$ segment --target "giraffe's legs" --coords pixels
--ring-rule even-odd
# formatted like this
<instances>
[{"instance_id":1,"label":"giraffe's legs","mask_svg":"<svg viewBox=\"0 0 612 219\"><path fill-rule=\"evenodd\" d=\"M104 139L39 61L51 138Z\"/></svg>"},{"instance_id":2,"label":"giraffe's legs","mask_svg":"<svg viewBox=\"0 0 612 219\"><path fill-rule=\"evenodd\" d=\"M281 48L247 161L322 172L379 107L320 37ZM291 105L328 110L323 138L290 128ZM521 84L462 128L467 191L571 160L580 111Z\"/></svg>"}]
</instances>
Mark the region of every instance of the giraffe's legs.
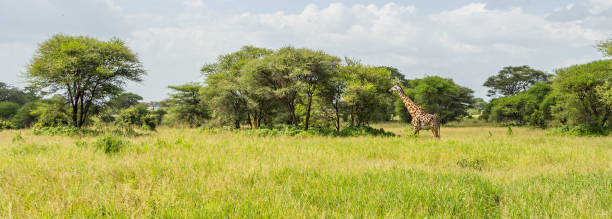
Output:
<instances>
[{"instance_id":1,"label":"giraffe's legs","mask_svg":"<svg viewBox=\"0 0 612 219\"><path fill-rule=\"evenodd\" d=\"M436 122L438 121L432 121L429 125L433 135L434 135L434 137L439 139L440 138L439 133L439 123Z\"/></svg>"},{"instance_id":2,"label":"giraffe's legs","mask_svg":"<svg viewBox=\"0 0 612 219\"><path fill-rule=\"evenodd\" d=\"M418 135L420 130L420 127L418 125L414 125L416 126L413 126L414 135Z\"/></svg>"}]
</instances>

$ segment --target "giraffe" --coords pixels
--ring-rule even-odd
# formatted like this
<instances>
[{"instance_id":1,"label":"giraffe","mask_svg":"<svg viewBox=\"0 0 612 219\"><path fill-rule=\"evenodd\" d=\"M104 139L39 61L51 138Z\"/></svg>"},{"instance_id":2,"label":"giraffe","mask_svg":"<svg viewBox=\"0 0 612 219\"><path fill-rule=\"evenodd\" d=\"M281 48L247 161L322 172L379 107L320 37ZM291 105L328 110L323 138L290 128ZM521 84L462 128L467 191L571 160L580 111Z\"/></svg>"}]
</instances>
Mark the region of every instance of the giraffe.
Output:
<instances>
[{"instance_id":1,"label":"giraffe","mask_svg":"<svg viewBox=\"0 0 612 219\"><path fill-rule=\"evenodd\" d=\"M437 116L427 113L419 106L415 103L404 93L402 89L398 84L389 89L389 91L396 91L399 95L403 102L406 108L409 112L412 118L412 122L411 123L413 127L414 133L418 135L420 129L428 125L433 134L435 138L440 138L439 134L440 126Z\"/></svg>"}]
</instances>

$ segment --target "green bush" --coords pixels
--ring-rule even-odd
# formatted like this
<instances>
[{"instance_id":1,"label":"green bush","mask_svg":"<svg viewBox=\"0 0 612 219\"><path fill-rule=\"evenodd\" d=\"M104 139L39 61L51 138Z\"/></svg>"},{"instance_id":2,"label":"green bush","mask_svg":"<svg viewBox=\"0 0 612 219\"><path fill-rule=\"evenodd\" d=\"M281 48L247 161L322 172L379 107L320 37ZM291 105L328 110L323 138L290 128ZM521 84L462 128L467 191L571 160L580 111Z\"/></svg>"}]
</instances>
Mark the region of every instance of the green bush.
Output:
<instances>
[{"instance_id":1,"label":"green bush","mask_svg":"<svg viewBox=\"0 0 612 219\"><path fill-rule=\"evenodd\" d=\"M95 145L96 149L104 151L104 153L109 154L118 153L123 148L128 145L127 141L119 137L111 135L108 135L101 137L96 140Z\"/></svg>"},{"instance_id":2,"label":"green bush","mask_svg":"<svg viewBox=\"0 0 612 219\"><path fill-rule=\"evenodd\" d=\"M263 137L272 136L300 136L304 137L309 136L325 136L340 137L363 136L384 136L388 137L395 136L395 133L387 132L383 129L376 129L371 127L365 126L354 126L348 127L339 131L332 128L318 127L313 127L306 130L302 127L298 126L284 126L286 127L274 128L263 128L243 130L239 130L239 132L249 135L259 136Z\"/></svg>"},{"instance_id":3,"label":"green bush","mask_svg":"<svg viewBox=\"0 0 612 219\"><path fill-rule=\"evenodd\" d=\"M352 126L341 130L338 135L339 136L347 137L350 136L377 136L392 137L396 135L394 133L385 131L383 128L377 129L367 126Z\"/></svg>"},{"instance_id":4,"label":"green bush","mask_svg":"<svg viewBox=\"0 0 612 219\"><path fill-rule=\"evenodd\" d=\"M608 135L612 132L612 128L608 127L604 127L590 126L583 124L575 126L569 126L565 125L557 128L549 132L549 133L558 135L579 136L597 136Z\"/></svg>"},{"instance_id":5,"label":"green bush","mask_svg":"<svg viewBox=\"0 0 612 219\"><path fill-rule=\"evenodd\" d=\"M38 119L39 114L31 113L33 112L37 109L40 104L37 100L36 102L29 102L23 105L16 113L12 118L11 120L16 126L16 128L22 128L31 127Z\"/></svg>"},{"instance_id":6,"label":"green bush","mask_svg":"<svg viewBox=\"0 0 612 219\"><path fill-rule=\"evenodd\" d=\"M32 129L32 133L36 135L48 135L53 136L58 135L65 136L86 135L94 135L98 133L96 131L68 126L47 127L36 125L35 125L36 126Z\"/></svg>"},{"instance_id":7,"label":"green bush","mask_svg":"<svg viewBox=\"0 0 612 219\"><path fill-rule=\"evenodd\" d=\"M135 126L139 126L144 129L151 130L155 130L157 123L157 118L153 115L151 113L145 106L141 104L127 109L121 110L121 111L116 122L120 125Z\"/></svg>"},{"instance_id":8,"label":"green bush","mask_svg":"<svg viewBox=\"0 0 612 219\"><path fill-rule=\"evenodd\" d=\"M6 121L0 120L0 130L8 129L12 129L16 128L15 124L9 121Z\"/></svg>"},{"instance_id":9,"label":"green bush","mask_svg":"<svg viewBox=\"0 0 612 219\"><path fill-rule=\"evenodd\" d=\"M15 115L20 107L17 103L2 101L4 102L0 102L0 119L9 119L14 115Z\"/></svg>"}]
</instances>

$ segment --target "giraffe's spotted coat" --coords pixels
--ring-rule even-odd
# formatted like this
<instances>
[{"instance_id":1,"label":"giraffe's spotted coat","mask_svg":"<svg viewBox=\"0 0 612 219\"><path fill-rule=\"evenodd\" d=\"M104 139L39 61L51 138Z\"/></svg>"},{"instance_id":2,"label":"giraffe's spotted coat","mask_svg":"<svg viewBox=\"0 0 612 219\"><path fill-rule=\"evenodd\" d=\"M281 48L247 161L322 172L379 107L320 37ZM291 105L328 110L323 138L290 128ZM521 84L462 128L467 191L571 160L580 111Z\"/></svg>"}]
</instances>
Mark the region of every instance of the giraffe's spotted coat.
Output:
<instances>
[{"instance_id":1,"label":"giraffe's spotted coat","mask_svg":"<svg viewBox=\"0 0 612 219\"><path fill-rule=\"evenodd\" d=\"M439 131L440 125L437 116L427 113L419 106L415 103L405 94L400 86L395 85L388 91L396 91L401 98L406 108L409 112L412 118L412 122L413 129L415 134L418 134L421 129L428 125L434 136L434 137L439 138Z\"/></svg>"}]
</instances>

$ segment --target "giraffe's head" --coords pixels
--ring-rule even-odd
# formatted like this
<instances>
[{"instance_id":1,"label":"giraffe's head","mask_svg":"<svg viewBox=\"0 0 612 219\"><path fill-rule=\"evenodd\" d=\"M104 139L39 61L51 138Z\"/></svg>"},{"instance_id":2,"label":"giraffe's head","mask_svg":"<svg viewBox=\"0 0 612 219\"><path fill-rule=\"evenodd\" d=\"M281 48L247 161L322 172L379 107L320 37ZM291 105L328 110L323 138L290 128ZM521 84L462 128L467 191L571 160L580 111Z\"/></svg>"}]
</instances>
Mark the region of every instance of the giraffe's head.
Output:
<instances>
[{"instance_id":1,"label":"giraffe's head","mask_svg":"<svg viewBox=\"0 0 612 219\"><path fill-rule=\"evenodd\" d=\"M390 91L388 92L397 91L401 91L402 90L400 86L399 85L395 85L387 91Z\"/></svg>"}]
</instances>

